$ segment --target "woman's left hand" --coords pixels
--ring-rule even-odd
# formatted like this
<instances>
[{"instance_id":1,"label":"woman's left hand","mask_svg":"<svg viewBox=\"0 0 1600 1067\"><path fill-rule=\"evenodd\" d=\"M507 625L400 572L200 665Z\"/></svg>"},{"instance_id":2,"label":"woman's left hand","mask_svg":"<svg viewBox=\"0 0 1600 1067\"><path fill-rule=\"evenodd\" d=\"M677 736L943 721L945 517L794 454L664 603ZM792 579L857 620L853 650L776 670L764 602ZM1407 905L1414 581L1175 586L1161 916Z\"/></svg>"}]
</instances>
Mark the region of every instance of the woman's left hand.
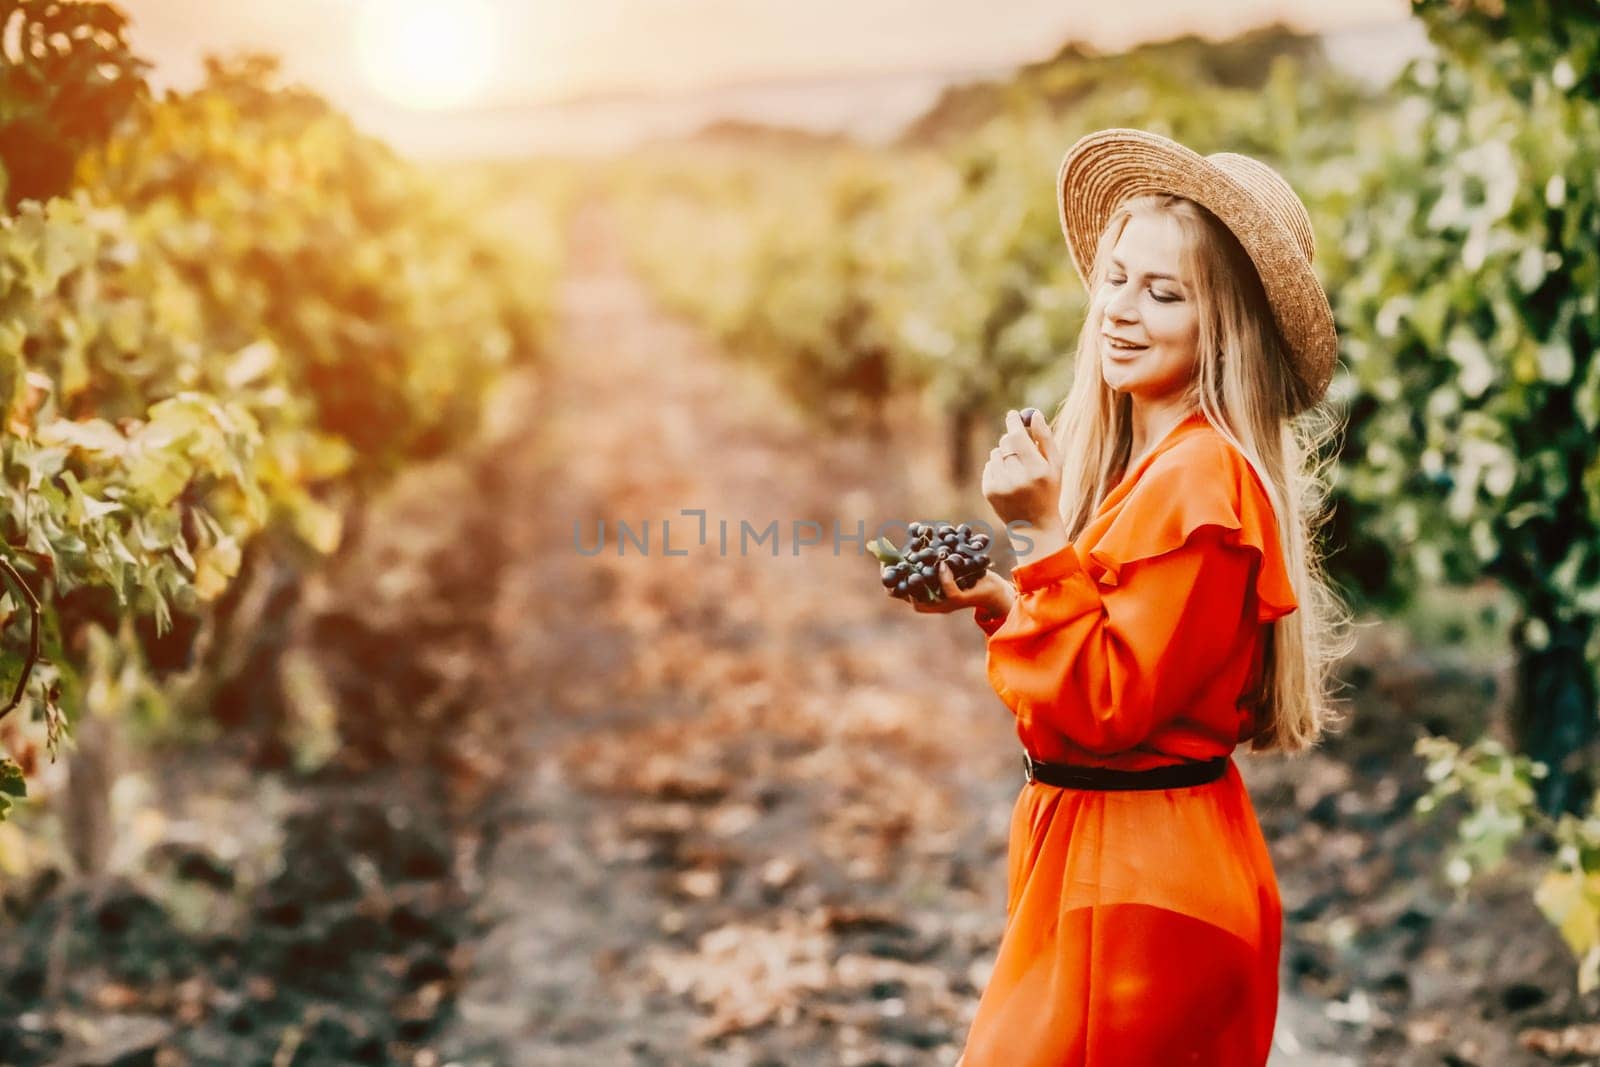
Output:
<instances>
[{"instance_id":1,"label":"woman's left hand","mask_svg":"<svg viewBox=\"0 0 1600 1067\"><path fill-rule=\"evenodd\" d=\"M1015 595L1012 584L991 570L985 572L971 588L963 589L959 586L948 562L942 560L936 565L942 598L931 602L915 597L910 600L918 613L945 614L968 608L1003 616L1008 614Z\"/></svg>"},{"instance_id":2,"label":"woman's left hand","mask_svg":"<svg viewBox=\"0 0 1600 1067\"><path fill-rule=\"evenodd\" d=\"M1007 429L992 452L982 475L983 494L999 517L1008 527L1015 523L1042 530L1051 530L1061 525L1060 494L1063 461L1043 415L1037 413L1026 427L1018 411L1012 410L1006 414Z\"/></svg>"}]
</instances>

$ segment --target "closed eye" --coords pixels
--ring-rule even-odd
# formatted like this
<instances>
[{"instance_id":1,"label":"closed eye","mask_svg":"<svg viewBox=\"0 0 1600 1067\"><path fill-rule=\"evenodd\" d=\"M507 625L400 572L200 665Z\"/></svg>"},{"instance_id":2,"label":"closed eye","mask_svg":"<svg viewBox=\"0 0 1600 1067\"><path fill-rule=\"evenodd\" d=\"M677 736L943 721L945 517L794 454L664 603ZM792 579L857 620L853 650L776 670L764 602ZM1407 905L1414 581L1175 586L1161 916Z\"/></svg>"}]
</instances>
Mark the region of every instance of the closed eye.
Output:
<instances>
[{"instance_id":1,"label":"closed eye","mask_svg":"<svg viewBox=\"0 0 1600 1067\"><path fill-rule=\"evenodd\" d=\"M1166 303L1178 302L1182 300L1181 296L1173 294L1158 293L1153 291L1151 293L1153 298L1159 302ZM1108 284L1117 285L1121 285L1126 281L1126 277L1114 276L1108 276L1107 280Z\"/></svg>"}]
</instances>

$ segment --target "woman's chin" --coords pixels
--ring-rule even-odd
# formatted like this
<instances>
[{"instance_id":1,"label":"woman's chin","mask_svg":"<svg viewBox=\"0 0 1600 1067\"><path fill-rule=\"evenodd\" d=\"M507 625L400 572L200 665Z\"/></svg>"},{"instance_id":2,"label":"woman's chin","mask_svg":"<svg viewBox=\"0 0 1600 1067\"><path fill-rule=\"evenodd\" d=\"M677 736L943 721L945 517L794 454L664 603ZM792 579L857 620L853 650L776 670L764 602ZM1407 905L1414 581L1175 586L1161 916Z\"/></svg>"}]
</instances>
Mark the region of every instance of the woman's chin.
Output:
<instances>
[{"instance_id":1,"label":"woman's chin","mask_svg":"<svg viewBox=\"0 0 1600 1067\"><path fill-rule=\"evenodd\" d=\"M1117 394L1128 394L1141 401L1156 398L1161 395L1161 390L1153 387L1152 383L1138 377L1127 375L1105 374L1104 379L1108 387Z\"/></svg>"},{"instance_id":2,"label":"woman's chin","mask_svg":"<svg viewBox=\"0 0 1600 1067\"><path fill-rule=\"evenodd\" d=\"M1102 363L1102 378L1111 389L1120 392L1137 392L1141 381L1141 376L1135 373L1124 363L1111 360L1107 360Z\"/></svg>"}]
</instances>

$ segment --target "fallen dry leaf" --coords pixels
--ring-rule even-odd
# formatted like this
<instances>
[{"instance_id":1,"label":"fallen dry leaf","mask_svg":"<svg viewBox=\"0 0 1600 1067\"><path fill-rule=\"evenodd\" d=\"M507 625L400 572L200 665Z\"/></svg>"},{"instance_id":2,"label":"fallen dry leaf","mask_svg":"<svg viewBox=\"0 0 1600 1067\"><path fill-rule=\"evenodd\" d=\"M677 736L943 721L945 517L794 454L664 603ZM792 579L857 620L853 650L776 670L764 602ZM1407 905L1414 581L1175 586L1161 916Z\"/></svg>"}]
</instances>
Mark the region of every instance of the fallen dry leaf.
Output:
<instances>
[{"instance_id":1,"label":"fallen dry leaf","mask_svg":"<svg viewBox=\"0 0 1600 1067\"><path fill-rule=\"evenodd\" d=\"M1557 1030L1535 1028L1520 1031L1518 1035L1519 1044L1524 1048L1549 1056L1570 1054L1587 1055L1600 1055L1600 1022L1570 1026Z\"/></svg>"}]
</instances>

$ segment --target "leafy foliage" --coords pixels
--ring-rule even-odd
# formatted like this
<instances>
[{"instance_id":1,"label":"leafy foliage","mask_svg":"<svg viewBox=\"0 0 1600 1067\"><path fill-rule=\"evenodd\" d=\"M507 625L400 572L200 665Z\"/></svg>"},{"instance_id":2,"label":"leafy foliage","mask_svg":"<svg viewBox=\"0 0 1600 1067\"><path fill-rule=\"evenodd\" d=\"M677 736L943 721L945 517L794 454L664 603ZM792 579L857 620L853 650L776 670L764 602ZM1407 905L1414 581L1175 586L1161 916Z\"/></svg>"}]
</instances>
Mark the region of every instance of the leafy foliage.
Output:
<instances>
[{"instance_id":1,"label":"leafy foliage","mask_svg":"<svg viewBox=\"0 0 1600 1067\"><path fill-rule=\"evenodd\" d=\"M126 39L127 17L114 5L88 0L12 0L0 5L0 189L4 189L6 209L13 212L23 199L46 199L69 190L78 157L84 152L104 142L122 117L148 92L142 75L149 65L132 53Z\"/></svg>"},{"instance_id":2,"label":"leafy foliage","mask_svg":"<svg viewBox=\"0 0 1600 1067\"><path fill-rule=\"evenodd\" d=\"M1420 746L1440 792L1462 792L1473 800L1452 873L1463 882L1475 868L1496 866L1508 842L1536 825L1555 838L1559 850L1535 897L1580 960L1580 988L1600 988L1600 823L1592 752L1600 674L1600 254L1600 192L1592 180L1600 165L1600 14L1592 5L1546 0L1417 0L1413 4L1442 53L1409 66L1392 132L1349 199L1365 208L1348 216L1338 292L1357 395L1351 433L1350 497L1373 536L1393 546L1396 588L1408 590L1483 573L1497 577L1522 607L1511 636L1518 656L1512 723L1521 754L1514 759L1489 740L1463 750L1441 739Z\"/></svg>"},{"instance_id":3,"label":"leafy foliage","mask_svg":"<svg viewBox=\"0 0 1600 1067\"><path fill-rule=\"evenodd\" d=\"M1348 197L1367 209L1350 215L1337 262L1339 312L1358 398L1349 467L1358 477L1350 496L1369 506L1377 537L1401 550L1399 583L1407 587L1490 572L1523 595L1535 619L1600 613L1600 481L1595 431L1600 425L1600 363L1591 356L1600 338L1600 254L1591 238L1600 222L1591 178L1600 160L1600 109L1572 93L1572 70L1553 63L1544 77L1518 77L1527 99L1504 91L1498 70L1428 59L1414 64L1402 84L1410 99L1399 109L1391 144ZM1514 63L1502 46L1496 64Z\"/></svg>"},{"instance_id":4,"label":"leafy foliage","mask_svg":"<svg viewBox=\"0 0 1600 1067\"><path fill-rule=\"evenodd\" d=\"M308 90L280 86L276 60L255 55L227 63L211 60L203 89L156 103L132 129L85 163L85 186L96 199L125 206L138 217L141 239L157 246L192 287L204 328L230 351L264 338L286 355L287 385L315 405L311 423L349 446L353 477L369 482L386 480L406 460L437 454L471 433L484 389L532 332L502 282L505 261L488 242L462 238L470 232L459 203L440 194L427 179Z\"/></svg>"},{"instance_id":5,"label":"leafy foliage","mask_svg":"<svg viewBox=\"0 0 1600 1067\"><path fill-rule=\"evenodd\" d=\"M1563 813L1556 819L1545 814L1536 803L1536 783L1549 774L1546 765L1508 752L1500 742L1488 737L1465 746L1444 737L1421 737L1414 750L1426 760L1426 774L1433 787L1415 803L1417 812L1426 817L1439 810L1448 798L1460 796L1468 802L1468 810L1457 826L1457 842L1445 864L1446 877L1463 889L1477 876L1503 866L1511 846L1533 829L1549 836L1557 844L1554 860L1535 888L1535 901L1579 960L1578 985L1581 994L1600 988L1600 819Z\"/></svg>"},{"instance_id":6,"label":"leafy foliage","mask_svg":"<svg viewBox=\"0 0 1600 1067\"><path fill-rule=\"evenodd\" d=\"M26 201L0 224L0 461L5 471L4 551L44 605L43 658L29 682L22 713L4 723L0 738L26 772L43 740L52 753L65 715L165 712L166 695L148 671L144 646L169 632L177 616L209 623L251 560L284 557L310 567L339 545L347 515L405 464L449 449L473 434L485 396L514 359L536 356L545 326L554 243L543 237L526 251L510 249L472 223L463 204L312 94L277 85L275 62L257 57L211 65L203 88L143 104L109 141L79 159L73 195ZM9 594L0 601L0 682L10 686L22 675L29 613ZM534 219L553 230L553 211Z\"/></svg>"}]
</instances>

